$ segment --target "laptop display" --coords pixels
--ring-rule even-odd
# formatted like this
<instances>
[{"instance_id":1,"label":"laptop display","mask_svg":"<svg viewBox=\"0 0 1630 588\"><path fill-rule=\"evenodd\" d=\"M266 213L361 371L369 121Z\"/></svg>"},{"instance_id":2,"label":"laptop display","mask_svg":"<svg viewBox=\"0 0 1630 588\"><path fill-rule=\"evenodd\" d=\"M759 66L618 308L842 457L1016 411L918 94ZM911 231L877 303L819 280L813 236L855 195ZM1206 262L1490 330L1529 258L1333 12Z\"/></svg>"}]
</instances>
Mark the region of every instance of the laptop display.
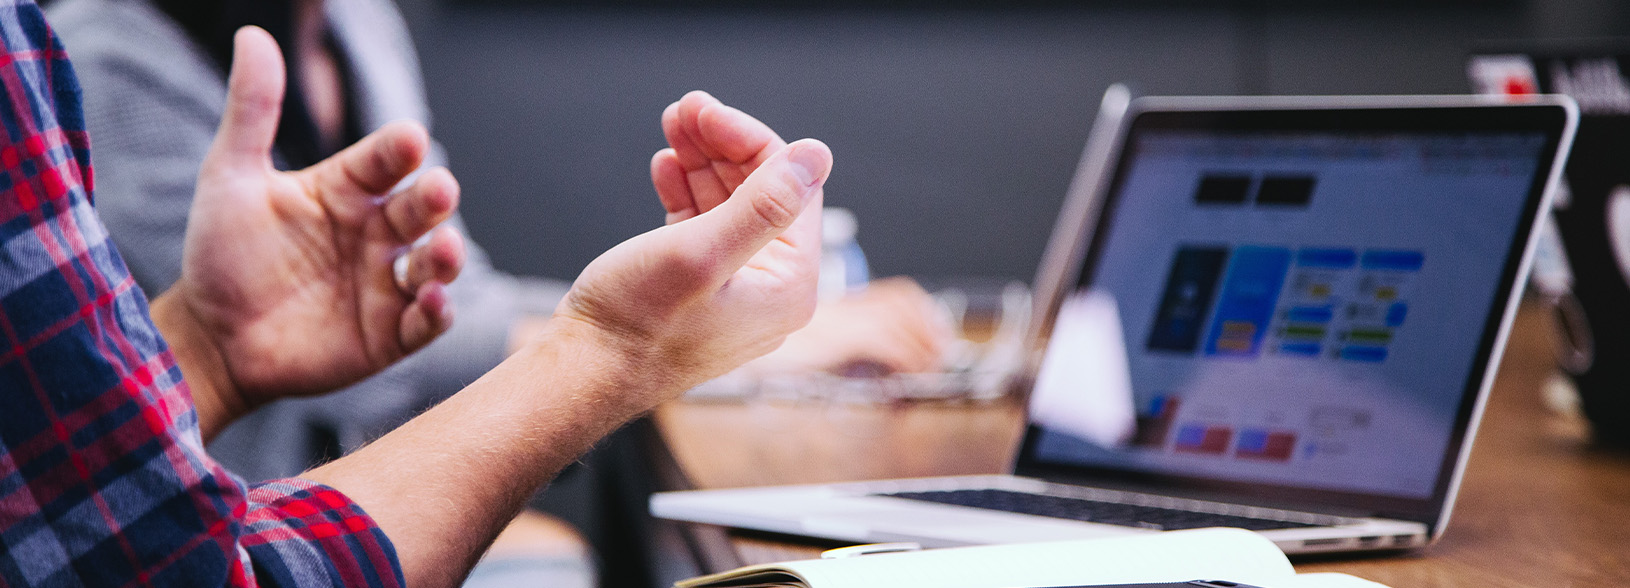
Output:
<instances>
[{"instance_id":1,"label":"laptop display","mask_svg":"<svg viewBox=\"0 0 1630 588\"><path fill-rule=\"evenodd\" d=\"M1367 111L1323 112L1148 113L1133 120L1075 288L1063 296L1032 397L1086 395L1107 404L1129 401L1134 417L1126 426L1106 431L1102 418L1035 413L1021 461L1028 468L1094 474L1118 472L1312 503L1339 496L1343 505L1362 495L1394 511L1428 511L1444 493L1468 426L1498 333L1557 146L1560 109L1513 109L1507 113L1534 123L1480 129L1478 119L1439 109L1415 121L1394 111L1370 121ZM1110 332L1119 344L1094 344L1102 339Z\"/></svg>"}]
</instances>

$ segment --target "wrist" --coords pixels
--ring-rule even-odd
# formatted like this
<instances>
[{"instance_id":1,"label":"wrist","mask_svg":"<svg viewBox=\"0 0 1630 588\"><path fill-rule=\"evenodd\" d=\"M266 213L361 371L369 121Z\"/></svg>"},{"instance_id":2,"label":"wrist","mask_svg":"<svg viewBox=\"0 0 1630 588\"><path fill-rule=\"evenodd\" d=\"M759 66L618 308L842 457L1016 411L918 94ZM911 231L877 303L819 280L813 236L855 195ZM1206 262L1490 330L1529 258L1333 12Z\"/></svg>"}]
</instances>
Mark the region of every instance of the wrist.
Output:
<instances>
[{"instance_id":1,"label":"wrist","mask_svg":"<svg viewBox=\"0 0 1630 588\"><path fill-rule=\"evenodd\" d=\"M684 371L668 362L647 342L569 313L556 313L522 349L518 354L530 354L540 362L533 365L556 365L568 368L595 397L594 401L602 410L598 412L620 423L646 413L668 398L680 394L688 387L681 375Z\"/></svg>"},{"instance_id":2,"label":"wrist","mask_svg":"<svg viewBox=\"0 0 1630 588\"><path fill-rule=\"evenodd\" d=\"M524 314L513 321L508 332L506 352L512 354L524 348L530 343L538 339L544 331L549 321L549 317L530 314Z\"/></svg>"},{"instance_id":3,"label":"wrist","mask_svg":"<svg viewBox=\"0 0 1630 588\"><path fill-rule=\"evenodd\" d=\"M251 409L234 385L224 357L214 339L183 298L181 284L177 285L155 299L150 306L151 316L172 353L192 395L203 437L207 442L233 421L247 413Z\"/></svg>"}]
</instances>

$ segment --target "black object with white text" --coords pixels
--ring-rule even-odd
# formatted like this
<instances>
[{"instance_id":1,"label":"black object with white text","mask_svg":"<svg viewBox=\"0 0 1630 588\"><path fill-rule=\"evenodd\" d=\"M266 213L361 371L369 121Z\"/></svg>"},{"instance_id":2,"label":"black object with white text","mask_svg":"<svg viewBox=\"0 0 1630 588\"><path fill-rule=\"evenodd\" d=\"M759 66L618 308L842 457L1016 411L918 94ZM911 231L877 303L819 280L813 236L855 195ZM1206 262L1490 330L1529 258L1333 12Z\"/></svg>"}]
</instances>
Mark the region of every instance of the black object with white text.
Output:
<instances>
[{"instance_id":1,"label":"black object with white text","mask_svg":"<svg viewBox=\"0 0 1630 588\"><path fill-rule=\"evenodd\" d=\"M1564 170L1565 188L1559 193L1553 216L1561 251L1551 257L1550 272L1536 261L1536 286L1559 313L1561 364L1574 379L1585 415L1592 421L1594 436L1601 442L1630 449L1630 362L1623 361L1630 356L1630 74L1630 39L1620 40L1485 48L1472 57L1468 69L1476 90L1484 94L1520 96L1536 93L1570 94L1579 103L1580 119L1578 135ZM1538 278L1547 275L1559 276L1547 281Z\"/></svg>"}]
</instances>

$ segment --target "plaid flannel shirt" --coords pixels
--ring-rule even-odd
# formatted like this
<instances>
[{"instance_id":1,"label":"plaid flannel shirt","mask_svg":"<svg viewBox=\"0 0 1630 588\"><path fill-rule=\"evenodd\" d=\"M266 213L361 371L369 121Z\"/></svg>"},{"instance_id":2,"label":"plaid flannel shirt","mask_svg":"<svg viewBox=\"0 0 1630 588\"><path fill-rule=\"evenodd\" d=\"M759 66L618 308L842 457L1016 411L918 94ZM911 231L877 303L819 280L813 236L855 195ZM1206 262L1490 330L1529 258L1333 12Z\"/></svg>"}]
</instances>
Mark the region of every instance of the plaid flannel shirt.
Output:
<instances>
[{"instance_id":1,"label":"plaid flannel shirt","mask_svg":"<svg viewBox=\"0 0 1630 588\"><path fill-rule=\"evenodd\" d=\"M248 487L204 452L189 390L174 359L149 316L146 302L93 210L89 141L84 128L78 84L63 48L31 0L0 0L0 164L0 455L0 586L400 586L404 582L392 546L371 518L336 490L293 478Z\"/></svg>"}]
</instances>

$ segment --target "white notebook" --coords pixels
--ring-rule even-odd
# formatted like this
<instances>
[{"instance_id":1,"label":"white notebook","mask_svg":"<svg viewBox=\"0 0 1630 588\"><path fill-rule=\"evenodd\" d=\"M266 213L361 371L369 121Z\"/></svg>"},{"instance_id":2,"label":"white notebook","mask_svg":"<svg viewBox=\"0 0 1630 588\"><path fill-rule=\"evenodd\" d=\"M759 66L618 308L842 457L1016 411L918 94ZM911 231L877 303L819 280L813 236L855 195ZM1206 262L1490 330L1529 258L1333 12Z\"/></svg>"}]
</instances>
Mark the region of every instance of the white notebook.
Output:
<instances>
[{"instance_id":1,"label":"white notebook","mask_svg":"<svg viewBox=\"0 0 1630 588\"><path fill-rule=\"evenodd\" d=\"M1344 574L1296 574L1288 559L1272 542L1252 532L1235 529L1204 529L1112 538L937 549L756 565L679 582L675 588L758 587L819 588L1001 588L1054 587L1206 580L1220 580L1266 588L1384 588L1379 584Z\"/></svg>"}]
</instances>

